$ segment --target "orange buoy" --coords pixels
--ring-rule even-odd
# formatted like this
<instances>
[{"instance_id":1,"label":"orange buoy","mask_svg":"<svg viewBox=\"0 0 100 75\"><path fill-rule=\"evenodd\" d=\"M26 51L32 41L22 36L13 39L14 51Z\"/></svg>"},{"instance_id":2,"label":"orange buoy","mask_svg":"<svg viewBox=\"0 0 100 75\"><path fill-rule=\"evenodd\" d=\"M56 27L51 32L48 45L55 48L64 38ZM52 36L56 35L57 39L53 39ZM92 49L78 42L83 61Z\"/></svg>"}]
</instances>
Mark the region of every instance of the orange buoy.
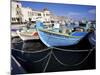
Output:
<instances>
[{"instance_id":1,"label":"orange buoy","mask_svg":"<svg viewBox=\"0 0 100 75\"><path fill-rule=\"evenodd\" d=\"M38 32L33 32L32 35L34 36L38 36Z\"/></svg>"}]
</instances>

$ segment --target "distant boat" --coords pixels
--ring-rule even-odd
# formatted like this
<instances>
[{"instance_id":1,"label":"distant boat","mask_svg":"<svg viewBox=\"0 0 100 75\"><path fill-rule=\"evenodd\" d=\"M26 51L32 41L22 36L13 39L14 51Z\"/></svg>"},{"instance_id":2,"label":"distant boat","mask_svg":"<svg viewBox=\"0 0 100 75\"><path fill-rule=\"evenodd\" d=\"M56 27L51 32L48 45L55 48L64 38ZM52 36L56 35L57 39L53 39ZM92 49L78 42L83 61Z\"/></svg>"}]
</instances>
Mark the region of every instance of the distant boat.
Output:
<instances>
[{"instance_id":1,"label":"distant boat","mask_svg":"<svg viewBox=\"0 0 100 75\"><path fill-rule=\"evenodd\" d=\"M11 25L11 37L18 37L18 34L16 32L17 30L21 30L24 26L25 28L25 25Z\"/></svg>"},{"instance_id":2,"label":"distant boat","mask_svg":"<svg viewBox=\"0 0 100 75\"><path fill-rule=\"evenodd\" d=\"M17 33L20 38L24 41L31 40L35 40L39 39L38 32L34 29L30 29L32 30L17 30Z\"/></svg>"},{"instance_id":3,"label":"distant boat","mask_svg":"<svg viewBox=\"0 0 100 75\"><path fill-rule=\"evenodd\" d=\"M36 22L36 26L38 33L39 36L41 40L45 45L49 47L60 46L67 46L76 44L84 37L85 37L88 32L82 32L76 31L78 32L72 32L70 35L66 33L67 34L64 33L54 32L54 30L52 30L44 29L43 26L44 26L43 23L39 22Z\"/></svg>"}]
</instances>

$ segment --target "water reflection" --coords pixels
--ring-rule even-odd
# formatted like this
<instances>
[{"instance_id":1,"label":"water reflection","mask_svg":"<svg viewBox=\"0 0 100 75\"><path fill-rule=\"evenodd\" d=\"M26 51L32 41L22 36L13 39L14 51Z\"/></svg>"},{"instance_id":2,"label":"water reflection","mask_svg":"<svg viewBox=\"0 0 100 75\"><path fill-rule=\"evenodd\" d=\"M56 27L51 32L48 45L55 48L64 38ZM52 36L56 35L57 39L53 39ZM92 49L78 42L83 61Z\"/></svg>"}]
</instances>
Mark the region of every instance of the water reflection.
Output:
<instances>
[{"instance_id":1,"label":"water reflection","mask_svg":"<svg viewBox=\"0 0 100 75\"><path fill-rule=\"evenodd\" d=\"M24 42L19 38L13 39L12 42L12 54L21 64L27 72L28 73L33 73L46 72L63 71L73 70L86 69L95 68L95 48L92 53L88 56L88 55L90 51L91 47L92 49L93 47L89 42L87 38L87 37L85 38L76 45L64 47L56 47L58 48L65 49L65 51L54 49L50 48L52 49L47 48L40 40L38 40L24 41ZM80 52L76 52L66 51L68 50L89 50L87 51ZM84 60L87 56L89 57L85 60ZM78 64L79 65L74 65L74 64ZM83 60L85 61L83 62L82 62ZM80 64L77 63L82 63ZM26 52L23 52L24 51Z\"/></svg>"}]
</instances>

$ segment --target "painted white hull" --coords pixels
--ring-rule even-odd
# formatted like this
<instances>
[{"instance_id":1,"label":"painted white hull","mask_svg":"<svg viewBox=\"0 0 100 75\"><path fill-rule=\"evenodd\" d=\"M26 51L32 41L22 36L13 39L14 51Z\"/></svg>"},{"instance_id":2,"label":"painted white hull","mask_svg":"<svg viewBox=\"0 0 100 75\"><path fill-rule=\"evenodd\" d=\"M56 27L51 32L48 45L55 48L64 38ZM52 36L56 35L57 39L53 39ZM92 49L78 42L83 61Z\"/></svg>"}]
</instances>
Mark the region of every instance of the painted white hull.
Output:
<instances>
[{"instance_id":1,"label":"painted white hull","mask_svg":"<svg viewBox=\"0 0 100 75\"><path fill-rule=\"evenodd\" d=\"M32 33L28 32L23 32L17 31L18 36L24 41L29 40L35 40L39 39L39 36L37 35L33 35Z\"/></svg>"},{"instance_id":2,"label":"painted white hull","mask_svg":"<svg viewBox=\"0 0 100 75\"><path fill-rule=\"evenodd\" d=\"M11 32L11 37L17 37L19 35L15 32Z\"/></svg>"}]
</instances>

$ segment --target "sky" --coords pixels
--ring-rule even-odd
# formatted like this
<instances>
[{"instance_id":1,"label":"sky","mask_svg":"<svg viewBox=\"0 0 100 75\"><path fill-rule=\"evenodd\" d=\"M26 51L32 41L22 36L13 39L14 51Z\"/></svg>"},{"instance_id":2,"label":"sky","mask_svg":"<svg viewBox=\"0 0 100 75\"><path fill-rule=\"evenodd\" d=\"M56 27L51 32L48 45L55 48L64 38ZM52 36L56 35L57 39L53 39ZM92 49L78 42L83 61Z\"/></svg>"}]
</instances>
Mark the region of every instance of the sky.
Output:
<instances>
[{"instance_id":1,"label":"sky","mask_svg":"<svg viewBox=\"0 0 100 75\"><path fill-rule=\"evenodd\" d=\"M66 16L73 19L78 20L84 19L89 20L96 20L96 6L85 5L81 5L69 4L65 4L51 3L37 2L35 2L31 1L33 2L25 1L20 1L20 3L21 3L23 7L29 7L35 10L40 10L40 11L44 9L44 8L48 8L48 10L50 10L54 15L61 16Z\"/></svg>"}]
</instances>

